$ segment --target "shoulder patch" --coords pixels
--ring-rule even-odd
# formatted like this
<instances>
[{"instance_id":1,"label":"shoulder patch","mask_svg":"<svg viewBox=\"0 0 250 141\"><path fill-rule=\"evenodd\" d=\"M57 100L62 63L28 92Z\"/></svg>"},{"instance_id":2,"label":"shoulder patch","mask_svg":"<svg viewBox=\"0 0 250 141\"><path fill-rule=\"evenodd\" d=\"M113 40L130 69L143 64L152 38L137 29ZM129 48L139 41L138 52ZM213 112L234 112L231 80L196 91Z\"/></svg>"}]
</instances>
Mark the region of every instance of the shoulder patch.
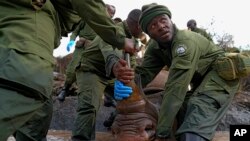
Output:
<instances>
[{"instance_id":1,"label":"shoulder patch","mask_svg":"<svg viewBox=\"0 0 250 141\"><path fill-rule=\"evenodd\" d=\"M183 44L181 44L177 46L176 50L176 54L179 56L185 55L186 53L187 47Z\"/></svg>"}]
</instances>

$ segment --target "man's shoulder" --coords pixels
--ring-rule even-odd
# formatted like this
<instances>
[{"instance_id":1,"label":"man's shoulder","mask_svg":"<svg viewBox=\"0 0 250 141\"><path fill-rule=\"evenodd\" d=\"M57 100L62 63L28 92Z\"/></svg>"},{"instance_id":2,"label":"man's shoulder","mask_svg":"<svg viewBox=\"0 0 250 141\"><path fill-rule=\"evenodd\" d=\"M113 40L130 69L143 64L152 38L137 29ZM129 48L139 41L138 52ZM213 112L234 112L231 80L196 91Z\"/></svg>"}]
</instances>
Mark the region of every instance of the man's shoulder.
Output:
<instances>
[{"instance_id":1,"label":"man's shoulder","mask_svg":"<svg viewBox=\"0 0 250 141\"><path fill-rule=\"evenodd\" d=\"M202 28L195 28L197 29L193 32L202 33L200 34L206 33L206 30Z\"/></svg>"},{"instance_id":2,"label":"man's shoulder","mask_svg":"<svg viewBox=\"0 0 250 141\"><path fill-rule=\"evenodd\" d=\"M196 36L197 33L193 32L189 30L178 30L176 34L175 35L175 40L185 40L190 38L194 36Z\"/></svg>"}]
</instances>

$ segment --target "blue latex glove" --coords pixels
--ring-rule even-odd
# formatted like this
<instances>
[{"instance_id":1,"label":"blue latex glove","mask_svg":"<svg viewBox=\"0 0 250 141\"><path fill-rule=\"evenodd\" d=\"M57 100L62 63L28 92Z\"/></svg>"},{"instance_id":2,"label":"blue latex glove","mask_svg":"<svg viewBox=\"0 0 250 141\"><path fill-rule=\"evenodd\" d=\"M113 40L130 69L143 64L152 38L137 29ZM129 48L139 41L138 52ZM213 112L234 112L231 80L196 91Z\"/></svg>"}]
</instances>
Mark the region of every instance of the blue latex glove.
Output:
<instances>
[{"instance_id":1,"label":"blue latex glove","mask_svg":"<svg viewBox=\"0 0 250 141\"><path fill-rule=\"evenodd\" d=\"M128 86L125 86L121 81L117 80L115 80L114 89L114 98L117 100L121 100L129 97L132 93L132 88Z\"/></svg>"},{"instance_id":2,"label":"blue latex glove","mask_svg":"<svg viewBox=\"0 0 250 141\"><path fill-rule=\"evenodd\" d=\"M67 51L69 52L71 48L75 43L75 41L74 40L70 40L70 41L67 46Z\"/></svg>"}]
</instances>

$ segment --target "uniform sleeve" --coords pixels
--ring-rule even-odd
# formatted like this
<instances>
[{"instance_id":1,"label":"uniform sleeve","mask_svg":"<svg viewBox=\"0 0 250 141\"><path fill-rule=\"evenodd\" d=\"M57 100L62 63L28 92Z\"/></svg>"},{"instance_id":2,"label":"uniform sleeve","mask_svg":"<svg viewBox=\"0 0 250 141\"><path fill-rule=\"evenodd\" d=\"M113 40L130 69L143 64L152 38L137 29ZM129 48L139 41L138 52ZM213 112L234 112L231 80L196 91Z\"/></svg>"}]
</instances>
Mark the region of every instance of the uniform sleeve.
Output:
<instances>
[{"instance_id":1,"label":"uniform sleeve","mask_svg":"<svg viewBox=\"0 0 250 141\"><path fill-rule=\"evenodd\" d=\"M78 13L85 22L99 35L102 39L108 43L121 49L123 48L125 41L125 37L123 33L121 32L119 27L115 25L111 18L107 15L106 8L104 2L101 0L72 0L72 5L73 7Z\"/></svg>"},{"instance_id":2,"label":"uniform sleeve","mask_svg":"<svg viewBox=\"0 0 250 141\"><path fill-rule=\"evenodd\" d=\"M107 77L114 77L112 71L113 65L117 62L118 62L121 57L122 59L122 50L115 49L109 44L103 41L102 42L103 46L100 47L100 49L104 58L105 62L105 66L106 74Z\"/></svg>"},{"instance_id":3,"label":"uniform sleeve","mask_svg":"<svg viewBox=\"0 0 250 141\"><path fill-rule=\"evenodd\" d=\"M160 60L159 57L160 55L157 54L157 50L154 49L156 45L157 47L158 45L155 41L151 40L150 40L147 46L147 49L144 55L143 61L141 65L142 66L137 66L135 70L136 74L139 74L141 78L141 83L143 88L144 87L153 80L155 76L159 73L165 64L164 63L161 58ZM158 51L160 51L159 48Z\"/></svg>"},{"instance_id":4,"label":"uniform sleeve","mask_svg":"<svg viewBox=\"0 0 250 141\"><path fill-rule=\"evenodd\" d=\"M174 122L174 120L178 112L184 101L188 87L190 83L196 68L199 57L199 51L194 44L188 42L188 43L183 44L177 43L176 44L172 49L172 55L173 57L172 64L169 70L169 74L168 79L165 86L165 90L161 107L157 130L157 135L163 135L167 137L170 136L171 129Z\"/></svg>"},{"instance_id":5,"label":"uniform sleeve","mask_svg":"<svg viewBox=\"0 0 250 141\"><path fill-rule=\"evenodd\" d=\"M65 37L68 33L74 31L77 26L80 22L81 21L81 17L79 17L78 13L74 10L73 9L70 0L51 0L51 2L56 10L59 18L59 20L61 31Z\"/></svg>"},{"instance_id":6,"label":"uniform sleeve","mask_svg":"<svg viewBox=\"0 0 250 141\"><path fill-rule=\"evenodd\" d=\"M81 21L77 27L72 33L70 37L70 40L75 40L79 34L82 29L84 29L85 23L86 22Z\"/></svg>"}]
</instances>

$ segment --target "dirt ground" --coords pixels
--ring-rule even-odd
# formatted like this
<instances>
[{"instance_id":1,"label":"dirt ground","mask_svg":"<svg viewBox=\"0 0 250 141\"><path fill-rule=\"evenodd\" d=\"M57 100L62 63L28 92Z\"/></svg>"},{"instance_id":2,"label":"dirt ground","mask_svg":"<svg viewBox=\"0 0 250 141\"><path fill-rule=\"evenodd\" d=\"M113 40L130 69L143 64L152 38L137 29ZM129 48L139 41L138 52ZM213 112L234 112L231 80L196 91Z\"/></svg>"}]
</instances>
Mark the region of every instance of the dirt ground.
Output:
<instances>
[{"instance_id":1,"label":"dirt ground","mask_svg":"<svg viewBox=\"0 0 250 141\"><path fill-rule=\"evenodd\" d=\"M50 130L47 137L47 141L70 141L71 132L67 131ZM96 141L112 141L113 139L112 135L110 134L112 133L97 132L96 135ZM224 131L222 132L216 132L216 134L213 140L211 141L229 141L229 132ZM12 137L11 137L6 141L14 141L16 140Z\"/></svg>"}]
</instances>

